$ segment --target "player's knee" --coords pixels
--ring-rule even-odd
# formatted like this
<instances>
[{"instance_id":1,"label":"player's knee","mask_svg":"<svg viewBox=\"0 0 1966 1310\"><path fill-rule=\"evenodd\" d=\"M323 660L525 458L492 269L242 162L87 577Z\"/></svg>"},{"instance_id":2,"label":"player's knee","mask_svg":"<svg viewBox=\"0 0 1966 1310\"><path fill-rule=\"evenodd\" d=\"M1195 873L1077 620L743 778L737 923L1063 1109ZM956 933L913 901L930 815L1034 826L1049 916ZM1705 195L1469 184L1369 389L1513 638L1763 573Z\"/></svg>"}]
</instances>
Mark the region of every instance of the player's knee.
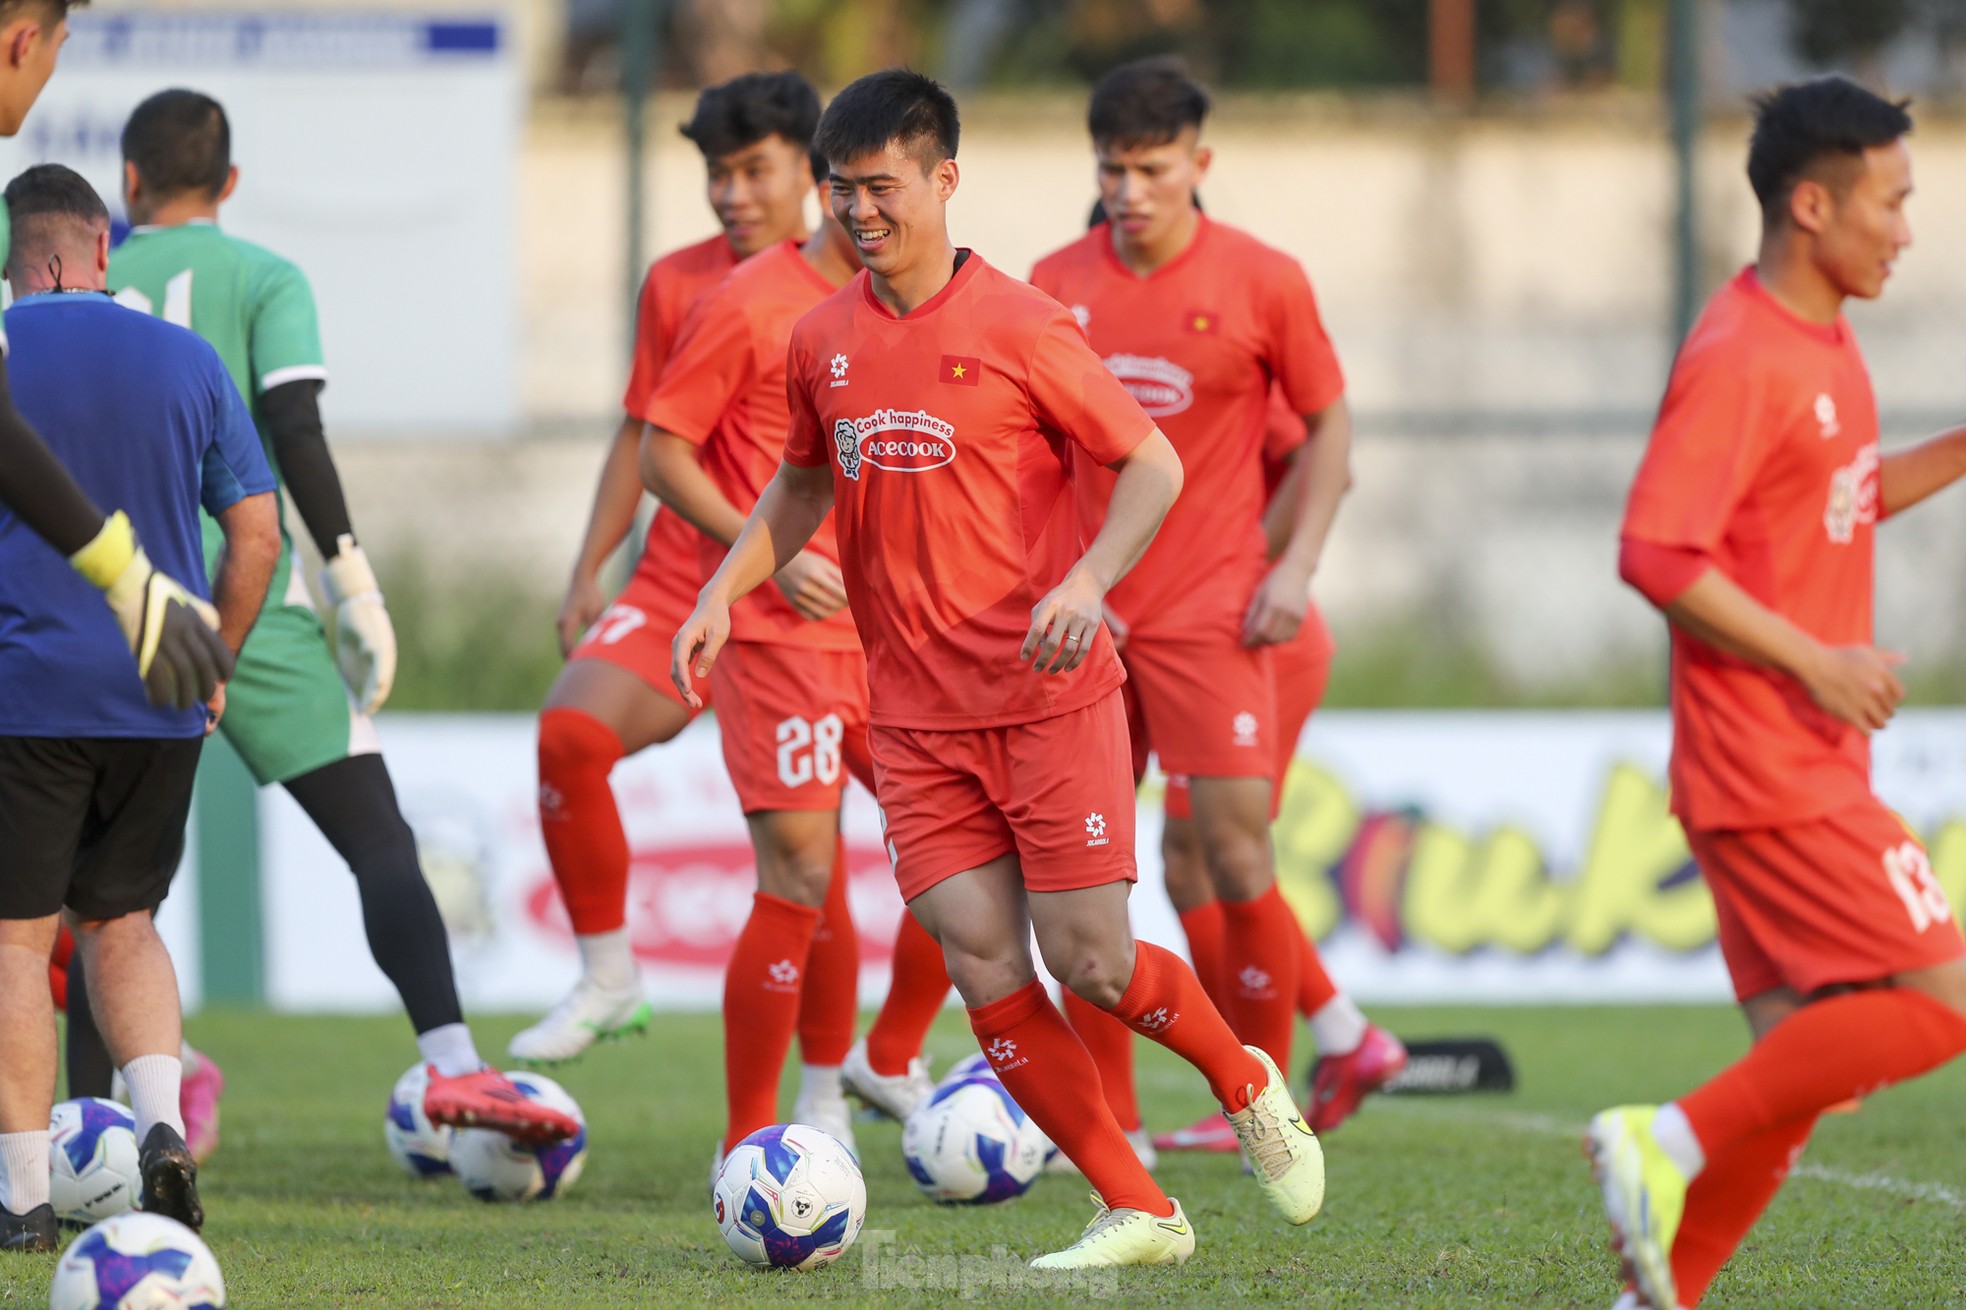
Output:
<instances>
[{"instance_id":1,"label":"player's knee","mask_svg":"<svg viewBox=\"0 0 1966 1310\"><path fill-rule=\"evenodd\" d=\"M1206 863L1194 838L1192 829L1182 824L1183 830L1178 836L1171 831L1164 837L1162 849L1165 889L1177 912L1184 913L1214 898L1214 893Z\"/></svg>"},{"instance_id":2,"label":"player's knee","mask_svg":"<svg viewBox=\"0 0 1966 1310\"><path fill-rule=\"evenodd\" d=\"M967 1007L975 1008L1009 996L1030 983L1034 978L1029 962L1016 953L1000 954L973 950L945 939L943 943L945 967L951 981Z\"/></svg>"},{"instance_id":3,"label":"player's knee","mask_svg":"<svg viewBox=\"0 0 1966 1310\"><path fill-rule=\"evenodd\" d=\"M539 721L538 764L541 783L549 786L556 780L584 773L606 775L621 756L620 742L615 733L598 719L584 711L565 708L549 708L541 714Z\"/></svg>"},{"instance_id":4,"label":"player's knee","mask_svg":"<svg viewBox=\"0 0 1966 1310\"><path fill-rule=\"evenodd\" d=\"M832 873L831 854L823 858L812 856L802 858L796 855L771 861L761 859L759 865L759 885L761 891L798 904L816 908L824 904Z\"/></svg>"},{"instance_id":5,"label":"player's knee","mask_svg":"<svg viewBox=\"0 0 1966 1310\"><path fill-rule=\"evenodd\" d=\"M1129 939L1102 938L1079 938L1063 943L1052 943L1044 953L1046 967L1064 986L1089 1003L1108 1010L1118 1004L1130 982L1133 969L1132 944Z\"/></svg>"},{"instance_id":6,"label":"player's knee","mask_svg":"<svg viewBox=\"0 0 1966 1310\"><path fill-rule=\"evenodd\" d=\"M1255 835L1231 830L1214 835L1205 848L1205 862L1208 876L1214 890L1223 899L1235 901L1253 900L1267 892L1275 879L1272 855L1266 834Z\"/></svg>"}]
</instances>

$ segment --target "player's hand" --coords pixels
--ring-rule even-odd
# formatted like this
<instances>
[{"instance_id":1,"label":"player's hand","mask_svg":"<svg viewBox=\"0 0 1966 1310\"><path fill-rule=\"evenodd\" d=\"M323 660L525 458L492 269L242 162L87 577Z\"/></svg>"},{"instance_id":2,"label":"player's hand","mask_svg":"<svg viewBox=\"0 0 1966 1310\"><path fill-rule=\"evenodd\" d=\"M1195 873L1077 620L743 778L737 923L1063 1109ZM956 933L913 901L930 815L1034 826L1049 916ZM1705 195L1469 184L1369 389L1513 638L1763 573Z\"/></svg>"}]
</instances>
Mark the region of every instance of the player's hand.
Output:
<instances>
[{"instance_id":1,"label":"player's hand","mask_svg":"<svg viewBox=\"0 0 1966 1310\"><path fill-rule=\"evenodd\" d=\"M835 563L809 550L800 550L774 577L774 582L794 609L806 620L816 622L829 618L848 604L842 572Z\"/></svg>"},{"instance_id":2,"label":"player's hand","mask_svg":"<svg viewBox=\"0 0 1966 1310\"><path fill-rule=\"evenodd\" d=\"M1104 616L1104 590L1087 574L1076 568L1032 609L1032 625L1020 651L1020 659L1031 661L1037 671L1052 674L1066 672L1079 666L1092 646Z\"/></svg>"},{"instance_id":3,"label":"player's hand","mask_svg":"<svg viewBox=\"0 0 1966 1310\"><path fill-rule=\"evenodd\" d=\"M1825 647L1804 678L1804 684L1816 704L1828 714L1869 734L1886 726L1906 692L1894 670L1905 662L1904 654L1865 646Z\"/></svg>"},{"instance_id":4,"label":"player's hand","mask_svg":"<svg viewBox=\"0 0 1966 1310\"><path fill-rule=\"evenodd\" d=\"M598 620L607 607L606 599L595 577L577 568L555 622L563 657L569 657L587 629Z\"/></svg>"},{"instance_id":5,"label":"player's hand","mask_svg":"<svg viewBox=\"0 0 1966 1310\"><path fill-rule=\"evenodd\" d=\"M217 635L218 617L216 610L151 565L126 514L119 510L110 516L96 538L70 558L72 566L101 590L129 646L151 703L183 710L210 701L222 679L231 677L235 655Z\"/></svg>"},{"instance_id":6,"label":"player's hand","mask_svg":"<svg viewBox=\"0 0 1966 1310\"><path fill-rule=\"evenodd\" d=\"M335 647L338 667L349 690L363 714L371 714L380 709L392 689L397 663L397 642L374 572L363 551L347 533L338 539L339 552L327 564L321 576L322 585L337 614Z\"/></svg>"},{"instance_id":7,"label":"player's hand","mask_svg":"<svg viewBox=\"0 0 1966 1310\"><path fill-rule=\"evenodd\" d=\"M1252 596L1244 616L1242 639L1245 646L1250 647L1287 642L1297 635L1308 610L1310 595L1310 577L1308 573L1284 560L1279 560L1269 571Z\"/></svg>"},{"instance_id":8,"label":"player's hand","mask_svg":"<svg viewBox=\"0 0 1966 1310\"><path fill-rule=\"evenodd\" d=\"M205 735L210 736L217 730L226 708L226 683L220 682L213 697L207 706Z\"/></svg>"},{"instance_id":9,"label":"player's hand","mask_svg":"<svg viewBox=\"0 0 1966 1310\"><path fill-rule=\"evenodd\" d=\"M692 678L707 679L730 634L729 605L720 598L702 594L696 607L673 639L671 676L674 684L692 709L702 709L703 701L694 689Z\"/></svg>"},{"instance_id":10,"label":"player's hand","mask_svg":"<svg viewBox=\"0 0 1966 1310\"><path fill-rule=\"evenodd\" d=\"M1102 605L1104 621L1111 635L1116 651L1123 649L1130 636L1130 626L1109 607Z\"/></svg>"}]
</instances>

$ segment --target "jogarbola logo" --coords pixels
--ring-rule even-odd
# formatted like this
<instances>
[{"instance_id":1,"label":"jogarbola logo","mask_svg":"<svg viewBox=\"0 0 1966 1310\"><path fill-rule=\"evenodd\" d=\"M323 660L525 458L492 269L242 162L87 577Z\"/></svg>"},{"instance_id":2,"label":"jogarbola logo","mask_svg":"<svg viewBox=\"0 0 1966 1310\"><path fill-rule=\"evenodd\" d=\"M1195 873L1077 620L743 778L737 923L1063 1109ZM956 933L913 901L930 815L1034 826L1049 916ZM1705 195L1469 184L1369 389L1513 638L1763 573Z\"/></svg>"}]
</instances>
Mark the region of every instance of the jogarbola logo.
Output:
<instances>
[{"instance_id":1,"label":"jogarbola logo","mask_svg":"<svg viewBox=\"0 0 1966 1310\"><path fill-rule=\"evenodd\" d=\"M1165 358L1115 354L1102 361L1149 416L1157 417L1174 415L1186 411L1193 403L1193 374Z\"/></svg>"},{"instance_id":2,"label":"jogarbola logo","mask_svg":"<svg viewBox=\"0 0 1966 1310\"><path fill-rule=\"evenodd\" d=\"M837 419L832 432L845 477L858 481L863 464L891 472L914 473L941 467L952 462L956 454L953 425L922 411L905 412L882 408L869 416L857 420Z\"/></svg>"}]
</instances>

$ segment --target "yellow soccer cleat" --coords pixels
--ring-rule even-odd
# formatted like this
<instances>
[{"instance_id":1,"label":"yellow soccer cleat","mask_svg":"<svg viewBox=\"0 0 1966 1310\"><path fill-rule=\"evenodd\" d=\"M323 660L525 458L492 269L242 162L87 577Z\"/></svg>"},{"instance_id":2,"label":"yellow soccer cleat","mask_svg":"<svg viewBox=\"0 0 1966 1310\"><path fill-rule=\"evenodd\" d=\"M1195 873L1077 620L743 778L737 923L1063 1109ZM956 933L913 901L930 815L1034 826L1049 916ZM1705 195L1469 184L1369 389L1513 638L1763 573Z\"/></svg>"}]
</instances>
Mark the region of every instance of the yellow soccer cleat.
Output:
<instances>
[{"instance_id":1,"label":"yellow soccer cleat","mask_svg":"<svg viewBox=\"0 0 1966 1310\"><path fill-rule=\"evenodd\" d=\"M1269 1055L1255 1046L1244 1047L1263 1064L1269 1082L1262 1089L1253 1089L1248 1107L1227 1114L1260 1187L1279 1212L1293 1225L1307 1224L1320 1211L1326 1186L1322 1148L1293 1100L1284 1077Z\"/></svg>"},{"instance_id":2,"label":"yellow soccer cleat","mask_svg":"<svg viewBox=\"0 0 1966 1310\"><path fill-rule=\"evenodd\" d=\"M1092 1195L1098 1210L1077 1241L1065 1250L1041 1255L1029 1262L1032 1269L1075 1269L1105 1267L1181 1264L1195 1251L1196 1241L1193 1230L1178 1200L1173 1200L1174 1210L1172 1217L1161 1217L1138 1209L1108 1209L1096 1193Z\"/></svg>"},{"instance_id":3,"label":"yellow soccer cleat","mask_svg":"<svg viewBox=\"0 0 1966 1310\"><path fill-rule=\"evenodd\" d=\"M1651 1125L1657 1106L1624 1106L1601 1112L1591 1120L1585 1144L1619 1251L1641 1305L1667 1310L1678 1305L1671 1263L1671 1250L1684 1209L1689 1179L1652 1136Z\"/></svg>"}]
</instances>

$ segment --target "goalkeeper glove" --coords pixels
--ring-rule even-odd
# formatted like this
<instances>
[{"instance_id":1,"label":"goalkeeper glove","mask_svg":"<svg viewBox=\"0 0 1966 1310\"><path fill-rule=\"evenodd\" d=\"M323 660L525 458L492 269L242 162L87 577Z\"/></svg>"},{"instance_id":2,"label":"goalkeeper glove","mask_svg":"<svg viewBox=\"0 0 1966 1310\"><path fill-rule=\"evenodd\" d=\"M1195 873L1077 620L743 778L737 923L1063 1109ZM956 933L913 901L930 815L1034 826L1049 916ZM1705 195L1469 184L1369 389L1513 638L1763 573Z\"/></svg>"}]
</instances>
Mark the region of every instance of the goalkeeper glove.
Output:
<instances>
[{"instance_id":1,"label":"goalkeeper glove","mask_svg":"<svg viewBox=\"0 0 1966 1310\"><path fill-rule=\"evenodd\" d=\"M94 540L70 557L71 564L83 577L102 590L130 648L151 703L183 709L209 702L234 669L234 655L217 634L218 616L216 610L151 565L126 514L119 510L110 516Z\"/></svg>"},{"instance_id":2,"label":"goalkeeper glove","mask_svg":"<svg viewBox=\"0 0 1966 1310\"><path fill-rule=\"evenodd\" d=\"M337 553L327 564L321 576L322 585L337 614L336 659L345 682L363 713L374 713L382 707L393 686L397 660L396 638L377 580L365 554L348 533L337 537Z\"/></svg>"}]
</instances>

